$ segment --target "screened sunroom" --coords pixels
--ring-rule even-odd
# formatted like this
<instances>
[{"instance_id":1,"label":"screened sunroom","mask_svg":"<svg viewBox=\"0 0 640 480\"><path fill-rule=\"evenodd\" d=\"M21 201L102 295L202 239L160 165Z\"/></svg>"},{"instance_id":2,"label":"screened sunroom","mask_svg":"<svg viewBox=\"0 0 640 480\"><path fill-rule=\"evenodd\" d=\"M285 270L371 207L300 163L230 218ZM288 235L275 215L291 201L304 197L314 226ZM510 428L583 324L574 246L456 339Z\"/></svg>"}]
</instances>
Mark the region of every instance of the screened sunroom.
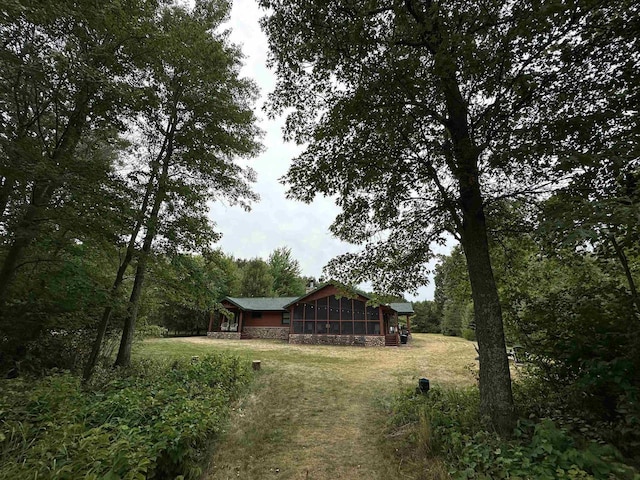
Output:
<instances>
[{"instance_id":1,"label":"screened sunroom","mask_svg":"<svg viewBox=\"0 0 640 480\"><path fill-rule=\"evenodd\" d=\"M358 299L330 295L325 297L299 302L294 305L292 315L293 320L292 333L297 334L360 335L381 335L383 328L383 315L381 307L367 306L365 301Z\"/></svg>"},{"instance_id":2,"label":"screened sunroom","mask_svg":"<svg viewBox=\"0 0 640 480\"><path fill-rule=\"evenodd\" d=\"M385 338L391 336L396 337L397 329L397 316L392 308L387 305L374 305L365 294L353 291L347 291L333 284L329 283L293 301L284 307L289 309L291 318L289 341L293 343L327 343L371 345L384 345L389 343Z\"/></svg>"}]
</instances>

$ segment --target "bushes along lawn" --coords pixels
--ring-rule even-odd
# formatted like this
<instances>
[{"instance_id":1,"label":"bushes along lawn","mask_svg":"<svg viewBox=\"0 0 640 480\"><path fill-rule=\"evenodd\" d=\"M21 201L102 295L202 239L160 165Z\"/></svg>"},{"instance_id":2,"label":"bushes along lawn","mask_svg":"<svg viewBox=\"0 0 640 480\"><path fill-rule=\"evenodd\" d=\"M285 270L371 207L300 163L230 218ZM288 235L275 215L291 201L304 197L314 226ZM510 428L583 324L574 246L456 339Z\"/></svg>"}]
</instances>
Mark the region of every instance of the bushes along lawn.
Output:
<instances>
[{"instance_id":1,"label":"bushes along lawn","mask_svg":"<svg viewBox=\"0 0 640 480\"><path fill-rule=\"evenodd\" d=\"M171 364L145 360L136 362L130 369L97 372L91 384L83 387L78 377L67 372L56 372L39 379L20 378L0 381L0 478L55 478L64 479L87 478L128 479L185 477L196 478L200 475L205 453L212 440L224 427L230 404L249 381L250 373L249 363L229 355L205 356L194 363L176 362Z\"/></svg>"},{"instance_id":2,"label":"bushes along lawn","mask_svg":"<svg viewBox=\"0 0 640 480\"><path fill-rule=\"evenodd\" d=\"M533 417L520 420L511 438L506 439L487 429L484 422L478 416L479 393L476 387L445 389L434 388L426 395L409 392L398 397L393 407L392 430L404 433L405 439L403 454L413 456L414 461L430 462L433 458L442 458L447 466L452 479L476 479L489 480L506 478L547 480L566 479L638 479L640 476L636 470L625 464L621 454L612 446L601 441L578 437L569 428L550 419Z\"/></svg>"}]
</instances>

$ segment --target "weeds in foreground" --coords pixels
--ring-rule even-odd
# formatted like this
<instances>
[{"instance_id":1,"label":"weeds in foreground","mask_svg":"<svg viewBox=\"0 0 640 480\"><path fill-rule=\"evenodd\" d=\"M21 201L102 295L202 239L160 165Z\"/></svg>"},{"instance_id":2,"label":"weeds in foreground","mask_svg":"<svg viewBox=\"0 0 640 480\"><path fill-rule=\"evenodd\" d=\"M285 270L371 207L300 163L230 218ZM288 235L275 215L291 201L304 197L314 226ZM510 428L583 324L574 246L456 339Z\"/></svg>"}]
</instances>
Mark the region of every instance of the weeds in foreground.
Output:
<instances>
[{"instance_id":1,"label":"weeds in foreground","mask_svg":"<svg viewBox=\"0 0 640 480\"><path fill-rule=\"evenodd\" d=\"M89 386L83 388L79 377L66 372L56 372L39 379L20 378L0 381L0 478L115 478L128 479L151 478L198 478L212 437L223 432L229 402L235 398L250 378L249 364L229 355L206 356L197 362L176 362L172 365L147 360L138 362L130 369L98 371Z\"/></svg>"},{"instance_id":2,"label":"weeds in foreground","mask_svg":"<svg viewBox=\"0 0 640 480\"><path fill-rule=\"evenodd\" d=\"M478 415L479 394L475 387L451 389L432 389L426 396L412 392L398 396L394 405L390 430L404 430L404 451L412 453L413 461L425 463L425 468L433 468L432 463L441 459L447 466L448 474L455 479L498 479L502 478L527 479L554 479L558 478L575 479L640 479L637 471L626 464L618 451L613 446L574 437L566 429L549 419L521 419L511 438L505 439L488 429ZM432 474L431 478L443 478Z\"/></svg>"}]
</instances>

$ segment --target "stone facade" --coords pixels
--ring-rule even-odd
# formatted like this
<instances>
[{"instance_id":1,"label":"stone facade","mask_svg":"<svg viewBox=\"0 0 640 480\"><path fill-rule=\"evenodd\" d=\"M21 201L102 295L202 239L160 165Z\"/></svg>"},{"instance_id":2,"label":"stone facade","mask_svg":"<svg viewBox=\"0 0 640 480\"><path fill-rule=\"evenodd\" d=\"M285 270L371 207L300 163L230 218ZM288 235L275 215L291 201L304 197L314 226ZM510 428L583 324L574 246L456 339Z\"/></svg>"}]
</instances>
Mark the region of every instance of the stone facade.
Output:
<instances>
[{"instance_id":1,"label":"stone facade","mask_svg":"<svg viewBox=\"0 0 640 480\"><path fill-rule=\"evenodd\" d=\"M383 336L366 336L365 339L365 346L374 347L384 347L385 345L385 337Z\"/></svg>"},{"instance_id":2,"label":"stone facade","mask_svg":"<svg viewBox=\"0 0 640 480\"><path fill-rule=\"evenodd\" d=\"M245 326L243 328L243 332L252 338L275 339L287 340L289 335L289 327L267 327Z\"/></svg>"},{"instance_id":3,"label":"stone facade","mask_svg":"<svg viewBox=\"0 0 640 480\"><path fill-rule=\"evenodd\" d=\"M235 339L239 340L241 335L240 332L208 332L207 335L208 338L219 339L230 339L234 340Z\"/></svg>"},{"instance_id":4,"label":"stone facade","mask_svg":"<svg viewBox=\"0 0 640 480\"><path fill-rule=\"evenodd\" d=\"M361 346L385 346L385 336L367 335L325 335L303 334L289 334L289 343L294 344L323 344L338 345Z\"/></svg>"}]
</instances>

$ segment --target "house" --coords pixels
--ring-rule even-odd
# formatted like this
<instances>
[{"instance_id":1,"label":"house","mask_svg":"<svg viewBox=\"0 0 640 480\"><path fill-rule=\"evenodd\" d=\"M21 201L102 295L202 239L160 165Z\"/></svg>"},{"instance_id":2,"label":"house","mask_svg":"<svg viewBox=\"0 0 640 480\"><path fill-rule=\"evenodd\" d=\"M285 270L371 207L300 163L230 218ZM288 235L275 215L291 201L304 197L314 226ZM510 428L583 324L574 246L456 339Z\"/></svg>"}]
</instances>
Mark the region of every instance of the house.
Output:
<instances>
[{"instance_id":1,"label":"house","mask_svg":"<svg viewBox=\"0 0 640 480\"><path fill-rule=\"evenodd\" d=\"M364 293L346 289L334 283L328 283L299 297L276 297L248 298L228 297L223 300L222 305L231 315L215 315L211 317L208 334L209 338L262 338L281 339L296 344L333 344L375 346L398 345L398 316L405 316L407 329L410 334L410 318L414 313L411 303L394 303L386 305L366 305L371 298Z\"/></svg>"}]
</instances>

